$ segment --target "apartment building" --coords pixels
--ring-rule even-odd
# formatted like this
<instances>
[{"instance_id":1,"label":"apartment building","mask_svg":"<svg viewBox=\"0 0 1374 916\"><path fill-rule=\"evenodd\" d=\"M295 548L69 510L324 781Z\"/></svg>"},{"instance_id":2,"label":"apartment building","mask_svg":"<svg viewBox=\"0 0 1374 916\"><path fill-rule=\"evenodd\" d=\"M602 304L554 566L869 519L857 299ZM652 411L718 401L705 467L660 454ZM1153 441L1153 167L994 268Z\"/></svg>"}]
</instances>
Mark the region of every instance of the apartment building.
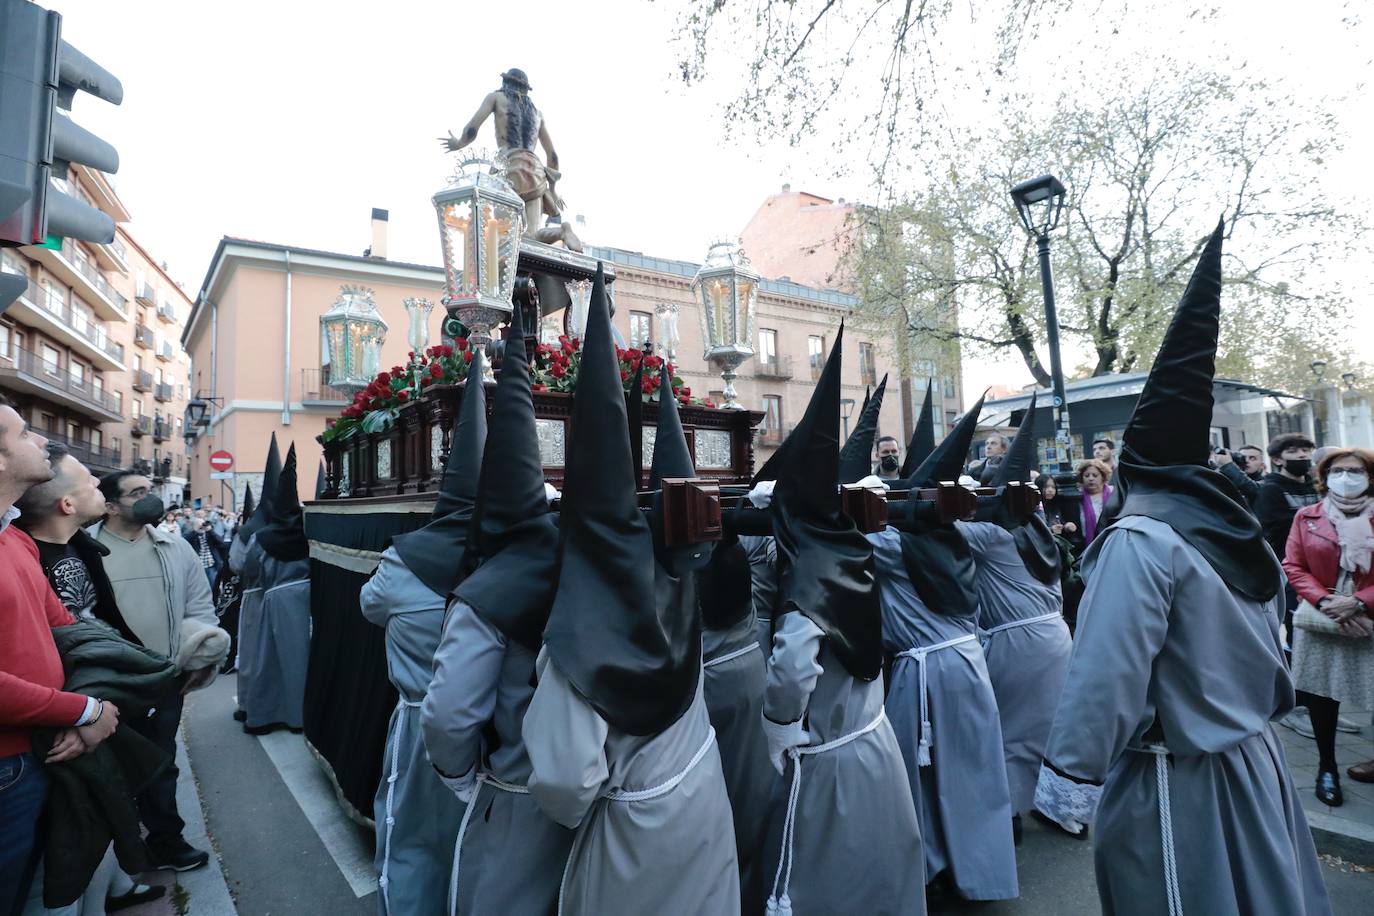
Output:
<instances>
[{"instance_id":1,"label":"apartment building","mask_svg":"<svg viewBox=\"0 0 1374 916\"><path fill-rule=\"evenodd\" d=\"M53 180L65 191L108 213L117 224L116 238L107 245L65 239L58 249L35 246L0 251L0 270L27 278L27 289L0 317L0 386L30 424L51 439L62 443L97 474L134 466L154 477L168 506L182 502L189 465L180 427L189 391L189 359L179 343L180 330L190 312L191 301L128 231L129 212L106 175L95 170L73 165L66 180Z\"/></svg>"}]
</instances>

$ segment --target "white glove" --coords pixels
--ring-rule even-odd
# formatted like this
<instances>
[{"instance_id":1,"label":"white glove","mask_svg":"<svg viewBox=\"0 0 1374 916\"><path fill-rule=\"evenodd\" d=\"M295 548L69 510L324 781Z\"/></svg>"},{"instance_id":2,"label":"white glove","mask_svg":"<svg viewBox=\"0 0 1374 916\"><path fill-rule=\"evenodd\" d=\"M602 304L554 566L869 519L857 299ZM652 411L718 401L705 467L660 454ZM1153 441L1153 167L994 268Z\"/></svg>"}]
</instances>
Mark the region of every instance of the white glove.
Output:
<instances>
[{"instance_id":1,"label":"white glove","mask_svg":"<svg viewBox=\"0 0 1374 916\"><path fill-rule=\"evenodd\" d=\"M869 490L881 493L885 493L891 487L888 483L880 478L876 475L871 474L855 482L857 486L861 486Z\"/></svg>"},{"instance_id":2,"label":"white glove","mask_svg":"<svg viewBox=\"0 0 1374 916\"><path fill-rule=\"evenodd\" d=\"M1060 776L1042 763L1034 795L1034 806L1041 814L1057 823L1068 833L1080 835L1093 819L1102 793L1102 787L1084 783L1078 783Z\"/></svg>"},{"instance_id":3,"label":"white glove","mask_svg":"<svg viewBox=\"0 0 1374 916\"><path fill-rule=\"evenodd\" d=\"M758 509L767 509L771 503L772 496L776 481L769 480L767 481L762 481L747 494L749 501Z\"/></svg>"},{"instance_id":4,"label":"white glove","mask_svg":"<svg viewBox=\"0 0 1374 916\"><path fill-rule=\"evenodd\" d=\"M958 484L968 489L972 490L977 489L980 485L980 483L972 477L967 475L961 475L957 481Z\"/></svg>"},{"instance_id":5,"label":"white glove","mask_svg":"<svg viewBox=\"0 0 1374 916\"><path fill-rule=\"evenodd\" d=\"M785 754L789 748L808 745L811 739L809 734L803 727L800 720L783 725L775 722L762 715L763 730L767 741L770 761L779 774L785 773Z\"/></svg>"},{"instance_id":6,"label":"white glove","mask_svg":"<svg viewBox=\"0 0 1374 916\"><path fill-rule=\"evenodd\" d=\"M561 497L561 492L548 483L546 481L544 485L547 504L551 505L553 501Z\"/></svg>"},{"instance_id":7,"label":"white glove","mask_svg":"<svg viewBox=\"0 0 1374 916\"><path fill-rule=\"evenodd\" d=\"M470 803L475 793L477 782L475 765L464 774L456 777L447 776L435 769L442 783L446 786L465 804Z\"/></svg>"}]
</instances>

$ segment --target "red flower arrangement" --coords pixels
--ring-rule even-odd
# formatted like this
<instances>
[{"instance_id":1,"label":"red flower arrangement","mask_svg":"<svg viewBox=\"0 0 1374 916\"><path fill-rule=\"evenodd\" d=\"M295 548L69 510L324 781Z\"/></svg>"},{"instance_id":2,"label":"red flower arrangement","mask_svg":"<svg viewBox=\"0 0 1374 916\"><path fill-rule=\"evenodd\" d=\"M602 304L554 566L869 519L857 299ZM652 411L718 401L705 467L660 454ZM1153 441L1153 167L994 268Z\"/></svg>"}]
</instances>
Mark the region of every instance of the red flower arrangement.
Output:
<instances>
[{"instance_id":1,"label":"red flower arrangement","mask_svg":"<svg viewBox=\"0 0 1374 916\"><path fill-rule=\"evenodd\" d=\"M581 354L580 340L560 335L557 345L540 343L536 345L532 367L532 389L537 391L575 392ZM644 370L640 385L641 397L647 401L658 400L662 383L660 372L664 362L662 357L645 353L637 348L624 349L617 346L616 351L622 383L627 394L631 391L635 373L642 365ZM691 390L675 372L670 362L667 368L671 380L672 394L682 405L717 406L709 399L695 399L691 397Z\"/></svg>"}]
</instances>

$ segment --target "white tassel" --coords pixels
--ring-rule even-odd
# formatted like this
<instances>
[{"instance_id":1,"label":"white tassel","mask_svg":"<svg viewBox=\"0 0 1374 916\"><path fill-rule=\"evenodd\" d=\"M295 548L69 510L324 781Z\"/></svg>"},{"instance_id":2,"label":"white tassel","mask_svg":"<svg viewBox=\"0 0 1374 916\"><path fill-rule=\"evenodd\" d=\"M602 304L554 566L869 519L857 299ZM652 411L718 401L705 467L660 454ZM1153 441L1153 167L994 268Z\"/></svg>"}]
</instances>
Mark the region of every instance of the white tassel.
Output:
<instances>
[{"instance_id":1,"label":"white tassel","mask_svg":"<svg viewBox=\"0 0 1374 916\"><path fill-rule=\"evenodd\" d=\"M778 916L778 901L776 897L770 896L766 903L765 916Z\"/></svg>"},{"instance_id":2,"label":"white tassel","mask_svg":"<svg viewBox=\"0 0 1374 916\"><path fill-rule=\"evenodd\" d=\"M918 743L918 767L925 767L931 765L931 757L930 748L933 742L933 728L930 722L922 722L922 735Z\"/></svg>"},{"instance_id":3,"label":"white tassel","mask_svg":"<svg viewBox=\"0 0 1374 916\"><path fill-rule=\"evenodd\" d=\"M777 912L778 916L793 916L790 898L785 892L779 903Z\"/></svg>"}]
</instances>

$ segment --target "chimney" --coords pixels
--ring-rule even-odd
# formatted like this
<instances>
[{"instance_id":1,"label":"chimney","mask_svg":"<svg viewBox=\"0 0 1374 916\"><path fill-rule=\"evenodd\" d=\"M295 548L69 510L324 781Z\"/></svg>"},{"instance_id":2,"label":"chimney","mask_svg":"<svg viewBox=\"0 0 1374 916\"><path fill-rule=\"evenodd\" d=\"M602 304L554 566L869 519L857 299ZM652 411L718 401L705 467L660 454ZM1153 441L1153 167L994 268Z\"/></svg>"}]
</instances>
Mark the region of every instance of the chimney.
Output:
<instances>
[{"instance_id":1,"label":"chimney","mask_svg":"<svg viewBox=\"0 0 1374 916\"><path fill-rule=\"evenodd\" d=\"M387 259L387 233L389 214L388 210L373 207L371 217L371 245L369 252L371 257L381 259Z\"/></svg>"},{"instance_id":2,"label":"chimney","mask_svg":"<svg viewBox=\"0 0 1374 916\"><path fill-rule=\"evenodd\" d=\"M784 183L782 186L782 194L790 193L791 189L790 183Z\"/></svg>"}]
</instances>

